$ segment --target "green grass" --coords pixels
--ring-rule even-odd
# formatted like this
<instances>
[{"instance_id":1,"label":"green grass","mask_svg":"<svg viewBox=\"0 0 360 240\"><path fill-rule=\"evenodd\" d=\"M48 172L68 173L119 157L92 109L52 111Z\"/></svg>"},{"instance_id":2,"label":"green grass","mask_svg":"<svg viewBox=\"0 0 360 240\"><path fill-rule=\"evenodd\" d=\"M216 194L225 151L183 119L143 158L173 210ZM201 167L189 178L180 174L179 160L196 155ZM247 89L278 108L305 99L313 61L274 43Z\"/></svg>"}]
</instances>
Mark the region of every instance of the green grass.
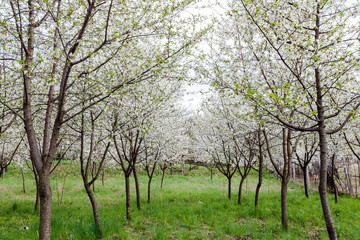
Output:
<instances>
[{"instance_id":1,"label":"green grass","mask_svg":"<svg viewBox=\"0 0 360 240\"><path fill-rule=\"evenodd\" d=\"M160 174L154 176L152 187L152 203L146 203L146 196L147 178L144 173L140 174L142 208L139 212L136 208L134 185L132 185L132 220L127 222L125 216L125 195L123 175L107 173L104 187L100 181L96 182L95 196L98 204L104 239L320 239L327 239L327 234L324 222L318 193L310 191L310 199L305 198L301 184L291 182L289 186L288 199L288 231L281 228L280 193L280 182L269 174L266 175L260 196L259 209L254 208L254 192L257 181L256 176L250 176L248 182L243 191L243 203L240 207L237 203L237 191L239 180L237 176L233 178L232 200L227 200L227 179L218 173L211 182L209 172L205 169L198 169L183 176L178 173L171 177L168 172L164 181L164 188L160 189ZM64 171L57 171L52 177L53 202L52 217L52 239L96 239L96 229L94 225L90 203L83 188L80 176L75 168L67 178L62 205L59 204L56 186L56 180L60 191L62 186ZM35 189L33 180L28 172L26 176L26 182L27 194L22 193L22 181L19 169L12 168L0 183L0 239L38 239L38 213L34 211ZM341 196L338 204L334 203L333 195L329 195L329 199L339 238L344 239L358 239L360 231L360 211L358 200L347 196ZM22 226L27 226L30 230L22 230Z\"/></svg>"}]
</instances>

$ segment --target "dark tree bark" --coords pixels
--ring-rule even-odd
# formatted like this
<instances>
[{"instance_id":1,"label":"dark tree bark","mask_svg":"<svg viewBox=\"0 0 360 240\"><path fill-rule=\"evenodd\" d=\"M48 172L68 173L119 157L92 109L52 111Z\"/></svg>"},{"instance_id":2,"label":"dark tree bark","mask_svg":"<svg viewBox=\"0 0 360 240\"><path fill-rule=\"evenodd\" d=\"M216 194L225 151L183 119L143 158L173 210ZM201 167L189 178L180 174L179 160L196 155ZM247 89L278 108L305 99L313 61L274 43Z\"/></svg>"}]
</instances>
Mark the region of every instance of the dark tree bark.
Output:
<instances>
[{"instance_id":1,"label":"dark tree bark","mask_svg":"<svg viewBox=\"0 0 360 240\"><path fill-rule=\"evenodd\" d=\"M151 183L152 179L150 178L149 177L148 183L148 187L147 198L147 202L150 203L151 201Z\"/></svg>"},{"instance_id":2,"label":"dark tree bark","mask_svg":"<svg viewBox=\"0 0 360 240\"><path fill-rule=\"evenodd\" d=\"M231 177L227 178L228 180L228 198L230 201L231 197Z\"/></svg>"},{"instance_id":3,"label":"dark tree bark","mask_svg":"<svg viewBox=\"0 0 360 240\"><path fill-rule=\"evenodd\" d=\"M34 176L36 192L34 208L35 212L38 212L39 210L40 199L39 198L39 178L34 165L33 164L32 162L30 167L30 165L27 160L26 163L26 164L29 169L30 169Z\"/></svg>"},{"instance_id":4,"label":"dark tree bark","mask_svg":"<svg viewBox=\"0 0 360 240\"><path fill-rule=\"evenodd\" d=\"M161 164L159 165L162 172L161 185L161 190L163 188L163 184L166 170L167 168L167 164L165 163L163 164Z\"/></svg>"},{"instance_id":5,"label":"dark tree bark","mask_svg":"<svg viewBox=\"0 0 360 240\"><path fill-rule=\"evenodd\" d=\"M242 201L242 189L243 183L245 179L246 178L241 178L241 180L239 185L238 200L238 204L241 205Z\"/></svg>"},{"instance_id":6,"label":"dark tree bark","mask_svg":"<svg viewBox=\"0 0 360 240\"><path fill-rule=\"evenodd\" d=\"M136 168L134 165L133 173L135 181L136 194L136 198L137 208L139 211L141 208L140 192L139 186L139 184Z\"/></svg>"},{"instance_id":7,"label":"dark tree bark","mask_svg":"<svg viewBox=\"0 0 360 240\"><path fill-rule=\"evenodd\" d=\"M38 188L40 203L40 220L39 239L50 239L51 229L51 220L52 198L52 192L51 190L49 172L47 172L39 174L39 188Z\"/></svg>"},{"instance_id":8,"label":"dark tree bark","mask_svg":"<svg viewBox=\"0 0 360 240\"><path fill-rule=\"evenodd\" d=\"M131 219L131 206L130 189L130 185L129 176L125 176L125 181L126 197L126 217L129 222Z\"/></svg>"},{"instance_id":9,"label":"dark tree bark","mask_svg":"<svg viewBox=\"0 0 360 240\"><path fill-rule=\"evenodd\" d=\"M97 204L95 198L91 189L89 185L90 184L84 184L85 189L90 201L92 207L94 220L95 222L96 229L101 231L101 225L98 210Z\"/></svg>"},{"instance_id":10,"label":"dark tree bark","mask_svg":"<svg viewBox=\"0 0 360 240\"><path fill-rule=\"evenodd\" d=\"M328 233L331 240L337 239L337 235L336 230L331 213L331 212L327 195L327 164L328 153L326 135L325 129L325 125L324 121L319 121L319 125L320 131L319 130L320 146L320 162L321 160L320 176L319 191L322 207L323 212ZM322 114L318 114L322 117L319 119L323 119L323 109L319 107ZM323 99L319 95L318 98ZM320 106L322 106L322 100Z\"/></svg>"},{"instance_id":11,"label":"dark tree bark","mask_svg":"<svg viewBox=\"0 0 360 240\"><path fill-rule=\"evenodd\" d=\"M263 143L261 141L261 132L259 128L258 135L258 139L259 157L259 161L258 178L258 183L256 188L255 199L255 208L258 206L259 196L260 189L262 185L263 177L263 156L262 147Z\"/></svg>"},{"instance_id":12,"label":"dark tree bark","mask_svg":"<svg viewBox=\"0 0 360 240\"><path fill-rule=\"evenodd\" d=\"M288 181L282 181L281 186L281 203L282 221L282 225L286 230L288 226L287 222L288 220L287 211L287 195Z\"/></svg>"},{"instance_id":13,"label":"dark tree bark","mask_svg":"<svg viewBox=\"0 0 360 240\"><path fill-rule=\"evenodd\" d=\"M309 185L308 181L307 170L308 166L307 165L303 168L306 168L301 170L303 170L304 189L305 195L308 199L309 198L308 187L308 183Z\"/></svg>"},{"instance_id":14,"label":"dark tree bark","mask_svg":"<svg viewBox=\"0 0 360 240\"><path fill-rule=\"evenodd\" d=\"M24 174L24 170L25 169L21 168L21 171L23 183L23 193L26 193L25 176Z\"/></svg>"},{"instance_id":15,"label":"dark tree bark","mask_svg":"<svg viewBox=\"0 0 360 240\"><path fill-rule=\"evenodd\" d=\"M39 194L39 190L38 183L36 185L36 195L34 209L37 213L39 210L40 198Z\"/></svg>"}]
</instances>

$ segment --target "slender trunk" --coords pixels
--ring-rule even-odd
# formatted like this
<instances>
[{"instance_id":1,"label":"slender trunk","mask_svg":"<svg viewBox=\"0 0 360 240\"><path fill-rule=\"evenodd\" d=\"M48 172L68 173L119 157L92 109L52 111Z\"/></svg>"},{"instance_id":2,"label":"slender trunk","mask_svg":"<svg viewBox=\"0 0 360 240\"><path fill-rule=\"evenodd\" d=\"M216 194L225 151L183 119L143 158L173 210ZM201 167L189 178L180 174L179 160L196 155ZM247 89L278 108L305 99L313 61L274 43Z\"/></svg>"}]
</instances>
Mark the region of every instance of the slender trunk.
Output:
<instances>
[{"instance_id":1,"label":"slender trunk","mask_svg":"<svg viewBox=\"0 0 360 240\"><path fill-rule=\"evenodd\" d=\"M50 174L48 173L42 173L40 174L39 175L39 184L38 189L40 201L40 217L39 238L41 240L48 240L50 239L51 229L51 220L52 198L52 194L50 186Z\"/></svg>"},{"instance_id":2,"label":"slender trunk","mask_svg":"<svg viewBox=\"0 0 360 240\"><path fill-rule=\"evenodd\" d=\"M230 201L231 197L231 177L228 177L228 198Z\"/></svg>"},{"instance_id":3,"label":"slender trunk","mask_svg":"<svg viewBox=\"0 0 360 240\"><path fill-rule=\"evenodd\" d=\"M321 75L320 70L318 67L314 69L316 90L316 102L317 108L318 128L320 151L320 172L319 191L322 207L327 229L330 240L337 240L337 235L336 230L331 213L327 195L327 181L328 153L326 135L325 116L324 112L323 97L321 82ZM317 48L318 39L320 38L320 13L321 3L317 1L316 17L315 42Z\"/></svg>"},{"instance_id":4,"label":"slender trunk","mask_svg":"<svg viewBox=\"0 0 360 240\"><path fill-rule=\"evenodd\" d=\"M133 173L135 181L136 194L136 198L137 208L139 211L141 208L140 193L139 187L139 183L136 169L134 166Z\"/></svg>"},{"instance_id":5,"label":"slender trunk","mask_svg":"<svg viewBox=\"0 0 360 240\"><path fill-rule=\"evenodd\" d=\"M131 221L131 204L130 191L130 187L129 176L125 175L125 179L126 195L126 216L127 220Z\"/></svg>"},{"instance_id":6,"label":"slender trunk","mask_svg":"<svg viewBox=\"0 0 360 240\"><path fill-rule=\"evenodd\" d=\"M239 185L238 200L238 204L241 205L241 201L242 199L241 200L242 194L241 196L242 192L242 186L245 179L245 177L242 177Z\"/></svg>"},{"instance_id":7,"label":"slender trunk","mask_svg":"<svg viewBox=\"0 0 360 240\"><path fill-rule=\"evenodd\" d=\"M94 173L96 170L96 162L93 162L91 172L92 178L94 178ZM94 193L95 191L95 181L92 185L93 191Z\"/></svg>"},{"instance_id":8,"label":"slender trunk","mask_svg":"<svg viewBox=\"0 0 360 240\"><path fill-rule=\"evenodd\" d=\"M170 164L171 176L173 176L173 163Z\"/></svg>"},{"instance_id":9,"label":"slender trunk","mask_svg":"<svg viewBox=\"0 0 360 240\"><path fill-rule=\"evenodd\" d=\"M335 169L335 155L336 157L335 153L332 158L331 175L331 183L334 189L334 194L335 198L334 199L336 204L338 201L338 193L335 181L335 173L334 175Z\"/></svg>"},{"instance_id":10,"label":"slender trunk","mask_svg":"<svg viewBox=\"0 0 360 240\"><path fill-rule=\"evenodd\" d=\"M39 176L35 175L35 180L36 186L35 184L36 188L36 194L35 207L35 211L38 212L39 210L39 201L40 203L39 194L39 182L38 177Z\"/></svg>"},{"instance_id":11,"label":"slender trunk","mask_svg":"<svg viewBox=\"0 0 360 240\"><path fill-rule=\"evenodd\" d=\"M259 154L259 162L258 183L256 188L255 201L255 207L259 206L258 205L259 195L260 189L262 185L263 177L263 157L261 149L261 146L259 146L260 153ZM259 140L260 138L260 130L259 132Z\"/></svg>"},{"instance_id":12,"label":"slender trunk","mask_svg":"<svg viewBox=\"0 0 360 240\"><path fill-rule=\"evenodd\" d=\"M320 157L321 165L320 172L319 191L322 207L323 212L327 229L329 237L332 240L336 240L337 238L336 228L335 227L330 208L327 193L327 155L328 155L326 135L325 130L325 126L324 122L320 122L320 129L319 133L320 145Z\"/></svg>"},{"instance_id":13,"label":"slender trunk","mask_svg":"<svg viewBox=\"0 0 360 240\"><path fill-rule=\"evenodd\" d=\"M288 221L287 212L287 191L288 183L287 179L283 179L282 181L281 188L281 203L282 221L282 225L286 230L287 228L287 219Z\"/></svg>"},{"instance_id":14,"label":"slender trunk","mask_svg":"<svg viewBox=\"0 0 360 240\"><path fill-rule=\"evenodd\" d=\"M0 171L1 179L4 179L5 168L1 168L1 173Z\"/></svg>"},{"instance_id":15,"label":"slender trunk","mask_svg":"<svg viewBox=\"0 0 360 240\"><path fill-rule=\"evenodd\" d=\"M151 184L152 178L149 178L148 185L147 200L149 204L151 200L150 201L151 195L150 196L151 193Z\"/></svg>"},{"instance_id":16,"label":"slender trunk","mask_svg":"<svg viewBox=\"0 0 360 240\"><path fill-rule=\"evenodd\" d=\"M211 180L213 180L213 167L210 168L211 174Z\"/></svg>"},{"instance_id":17,"label":"slender trunk","mask_svg":"<svg viewBox=\"0 0 360 240\"><path fill-rule=\"evenodd\" d=\"M26 193L25 179L24 170L25 169L21 168L21 171L23 183L23 193Z\"/></svg>"},{"instance_id":18,"label":"slender trunk","mask_svg":"<svg viewBox=\"0 0 360 240\"><path fill-rule=\"evenodd\" d=\"M335 180L334 183L334 189L335 199L335 203L338 203L338 191L337 187L335 183Z\"/></svg>"},{"instance_id":19,"label":"slender trunk","mask_svg":"<svg viewBox=\"0 0 360 240\"><path fill-rule=\"evenodd\" d=\"M84 183L84 186L90 201L92 206L93 214L94 219L97 232L98 237L101 237L102 234L101 227L98 210L95 198L91 189L90 185L86 183Z\"/></svg>"},{"instance_id":20,"label":"slender trunk","mask_svg":"<svg viewBox=\"0 0 360 240\"><path fill-rule=\"evenodd\" d=\"M308 182L307 171L307 167L306 164L302 170L303 170L304 183L304 187L305 195L308 199L309 198L308 191Z\"/></svg>"},{"instance_id":21,"label":"slender trunk","mask_svg":"<svg viewBox=\"0 0 360 240\"><path fill-rule=\"evenodd\" d=\"M165 174L166 169L162 169L162 173L161 186L161 190L163 186L163 182Z\"/></svg>"},{"instance_id":22,"label":"slender trunk","mask_svg":"<svg viewBox=\"0 0 360 240\"><path fill-rule=\"evenodd\" d=\"M39 210L39 205L40 201L39 196L39 191L37 186L36 192L36 196L35 207L34 209L37 213Z\"/></svg>"}]
</instances>

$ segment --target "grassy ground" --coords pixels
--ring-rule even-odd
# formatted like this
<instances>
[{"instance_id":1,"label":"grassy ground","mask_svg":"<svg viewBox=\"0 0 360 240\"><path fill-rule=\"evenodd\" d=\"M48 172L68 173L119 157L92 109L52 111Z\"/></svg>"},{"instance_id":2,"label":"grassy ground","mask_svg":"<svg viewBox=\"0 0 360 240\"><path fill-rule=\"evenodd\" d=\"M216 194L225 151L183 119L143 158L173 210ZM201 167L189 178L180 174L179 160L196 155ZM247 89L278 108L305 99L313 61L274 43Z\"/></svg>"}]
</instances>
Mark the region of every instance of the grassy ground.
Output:
<instances>
[{"instance_id":1,"label":"grassy ground","mask_svg":"<svg viewBox=\"0 0 360 240\"><path fill-rule=\"evenodd\" d=\"M250 176L247 184L244 188L242 206L237 205L237 192L239 177L233 177L233 193L232 200L227 200L227 179L218 173L211 182L208 170L200 169L191 172L184 176L178 173L173 176L167 175L164 182L164 188L160 189L160 175L155 176L152 185L152 203L146 203L146 186L147 177L140 173L139 179L141 184L142 202L142 207L140 211L136 209L135 196L133 194L132 218L131 222L127 222L125 216L125 193L123 176L108 173L105 178L105 185L101 186L101 181L96 182L95 196L99 205L99 210L105 239L327 239L327 235L318 194L314 192L310 192L310 199L306 199L303 193L302 186L296 183L289 183L288 203L289 229L285 230L281 228L280 195L280 182L268 174L265 179L260 196L259 208L255 211L254 204L254 192L257 181L256 176ZM95 232L90 203L83 188L80 176L74 171L67 177L62 204L60 202L64 171L53 174L52 179L53 198L52 231L52 239L95 239ZM37 239L38 215L34 210L35 188L29 172L26 181L27 194L22 193L22 181L19 169L11 169L4 179L0 181L0 239ZM331 208L340 239L359 239L360 227L360 215L359 200L345 196L340 197L339 203L334 204L333 196L330 196ZM25 225L29 230L22 230Z\"/></svg>"}]
</instances>

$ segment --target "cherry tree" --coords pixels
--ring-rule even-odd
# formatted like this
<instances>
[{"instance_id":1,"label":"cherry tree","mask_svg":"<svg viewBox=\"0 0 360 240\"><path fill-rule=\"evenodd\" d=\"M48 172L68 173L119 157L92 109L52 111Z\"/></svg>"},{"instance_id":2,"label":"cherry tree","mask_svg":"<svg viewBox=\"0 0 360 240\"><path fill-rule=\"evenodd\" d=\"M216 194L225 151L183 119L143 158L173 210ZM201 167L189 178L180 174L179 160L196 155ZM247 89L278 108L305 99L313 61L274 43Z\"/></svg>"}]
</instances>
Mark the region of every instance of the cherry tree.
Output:
<instances>
[{"instance_id":1,"label":"cherry tree","mask_svg":"<svg viewBox=\"0 0 360 240\"><path fill-rule=\"evenodd\" d=\"M110 142L107 130L99 127L104 125L106 122L104 118L104 113L107 109L104 102L82 112L81 115L71 120L68 126L71 130L75 132L74 137L76 139L80 139L80 146L75 147L71 150L79 152L80 170L84 186L92 207L97 236L102 237L102 232L97 204L93 192L95 189L94 185L104 167L107 153L110 146ZM84 100L84 95L80 95ZM91 191L91 185L93 188Z\"/></svg>"},{"instance_id":2,"label":"cherry tree","mask_svg":"<svg viewBox=\"0 0 360 240\"><path fill-rule=\"evenodd\" d=\"M318 150L319 144L318 146L318 141L314 135L305 135L300 137L299 143L296 150L296 157L298 164L300 167L303 173L304 191L306 197L309 198L309 175L309 166L311 162Z\"/></svg>"}]
</instances>

